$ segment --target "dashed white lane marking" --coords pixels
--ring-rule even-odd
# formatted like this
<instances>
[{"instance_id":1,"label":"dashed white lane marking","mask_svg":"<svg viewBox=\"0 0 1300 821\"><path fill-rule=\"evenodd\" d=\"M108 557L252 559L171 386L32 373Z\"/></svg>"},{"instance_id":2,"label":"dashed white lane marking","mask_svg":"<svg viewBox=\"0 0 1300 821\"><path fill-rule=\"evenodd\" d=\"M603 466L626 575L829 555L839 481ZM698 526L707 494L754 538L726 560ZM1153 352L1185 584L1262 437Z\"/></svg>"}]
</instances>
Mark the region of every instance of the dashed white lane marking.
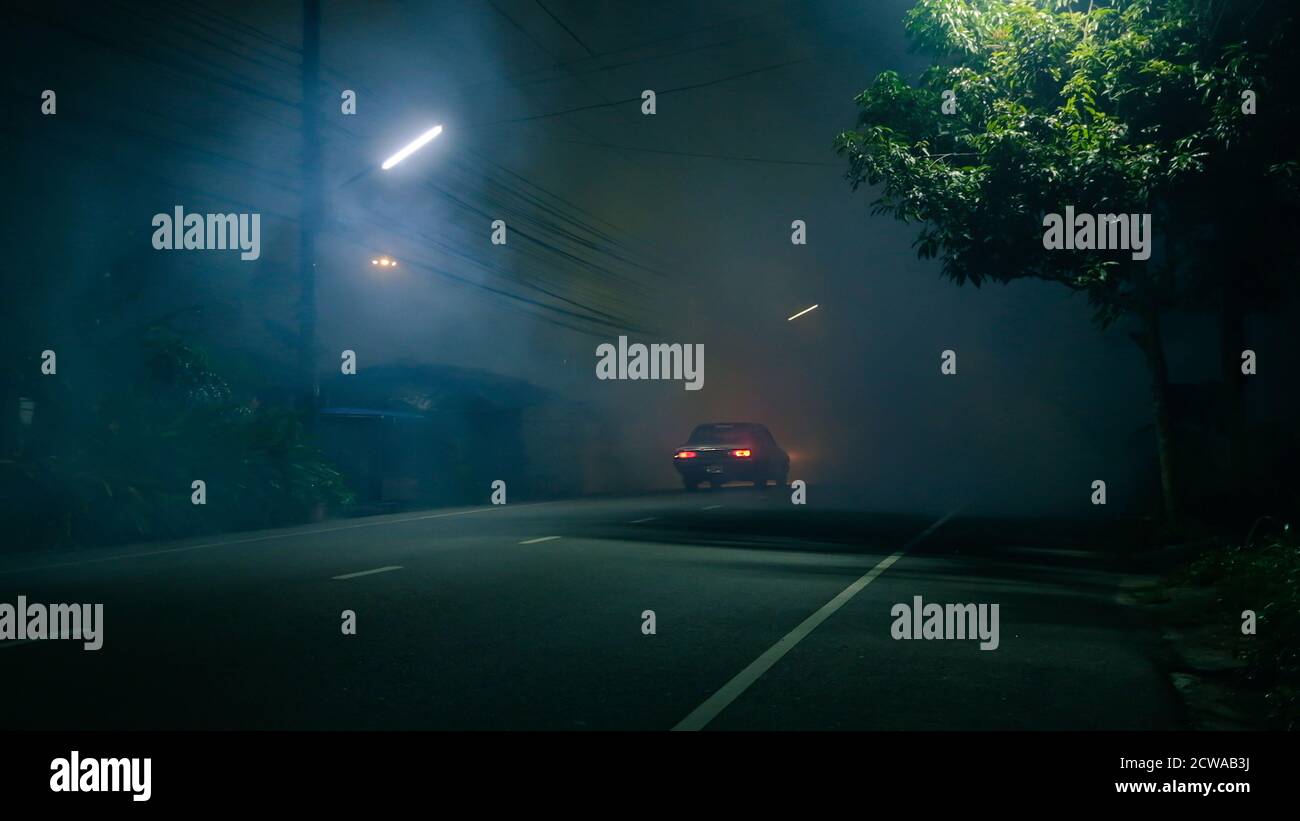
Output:
<instances>
[{"instance_id":1,"label":"dashed white lane marking","mask_svg":"<svg viewBox=\"0 0 1300 821\"><path fill-rule=\"evenodd\" d=\"M632 520L628 523L636 524L650 522L658 519L658 517L652 517L647 517L635 520Z\"/></svg>"},{"instance_id":2,"label":"dashed white lane marking","mask_svg":"<svg viewBox=\"0 0 1300 821\"><path fill-rule=\"evenodd\" d=\"M551 504L556 502L548 501L506 505L497 505L466 510L443 512L382 521L374 521L303 531L294 531L240 539L211 542L201 544L73 561L0 570L0 575L9 575L27 572L177 553L222 546L239 545L281 539L315 535L369 527L374 527L448 517L468 515L496 510Z\"/></svg>"},{"instance_id":3,"label":"dashed white lane marking","mask_svg":"<svg viewBox=\"0 0 1300 821\"><path fill-rule=\"evenodd\" d=\"M723 507L720 503L715 505L711 505L702 507L701 510L712 510L717 509Z\"/></svg>"},{"instance_id":4,"label":"dashed white lane marking","mask_svg":"<svg viewBox=\"0 0 1300 821\"><path fill-rule=\"evenodd\" d=\"M560 539L560 536L545 536L543 537L526 540L519 542L519 544L524 545Z\"/></svg>"},{"instance_id":5,"label":"dashed white lane marking","mask_svg":"<svg viewBox=\"0 0 1300 821\"><path fill-rule=\"evenodd\" d=\"M402 569L404 569L400 566L386 566L378 568L331 577L335 580L344 580Z\"/></svg>"},{"instance_id":6,"label":"dashed white lane marking","mask_svg":"<svg viewBox=\"0 0 1300 821\"><path fill-rule=\"evenodd\" d=\"M931 534L961 509L957 508L932 524L897 551L879 562L870 570L847 587L751 663L675 726L672 731L690 731L702 729L733 702L764 673L818 626L890 567L910 549Z\"/></svg>"}]
</instances>

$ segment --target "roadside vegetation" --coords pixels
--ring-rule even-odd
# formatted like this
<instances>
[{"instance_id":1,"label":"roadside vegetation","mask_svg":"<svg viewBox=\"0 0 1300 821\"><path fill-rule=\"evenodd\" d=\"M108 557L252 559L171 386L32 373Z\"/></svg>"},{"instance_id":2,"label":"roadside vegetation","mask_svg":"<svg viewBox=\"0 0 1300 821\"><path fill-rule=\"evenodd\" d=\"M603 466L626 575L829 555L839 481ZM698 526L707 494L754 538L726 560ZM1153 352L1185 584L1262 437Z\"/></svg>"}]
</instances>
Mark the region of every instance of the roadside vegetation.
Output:
<instances>
[{"instance_id":1,"label":"roadside vegetation","mask_svg":"<svg viewBox=\"0 0 1300 821\"><path fill-rule=\"evenodd\" d=\"M1208 588L1214 591L1209 608L1201 614L1201 622L1233 626L1237 634L1231 644L1243 666L1235 671L1240 686L1262 697L1267 721L1275 729L1300 730L1300 547L1293 528L1284 525L1280 533L1254 543L1219 547L1208 551L1168 578L1169 585ZM1254 636L1241 633L1245 610L1255 613Z\"/></svg>"},{"instance_id":2,"label":"roadside vegetation","mask_svg":"<svg viewBox=\"0 0 1300 821\"><path fill-rule=\"evenodd\" d=\"M47 549L184 537L208 533L286 525L306 521L329 507L347 504L352 498L338 471L313 447L298 413L264 404L246 390L234 390L213 365L204 349L162 327L151 328L142 345L100 353L106 368L113 369L101 387L59 376L55 392L36 399L32 422L16 450L0 460L0 513L9 550ZM195 504L194 480L205 482L203 504Z\"/></svg>"}]
</instances>

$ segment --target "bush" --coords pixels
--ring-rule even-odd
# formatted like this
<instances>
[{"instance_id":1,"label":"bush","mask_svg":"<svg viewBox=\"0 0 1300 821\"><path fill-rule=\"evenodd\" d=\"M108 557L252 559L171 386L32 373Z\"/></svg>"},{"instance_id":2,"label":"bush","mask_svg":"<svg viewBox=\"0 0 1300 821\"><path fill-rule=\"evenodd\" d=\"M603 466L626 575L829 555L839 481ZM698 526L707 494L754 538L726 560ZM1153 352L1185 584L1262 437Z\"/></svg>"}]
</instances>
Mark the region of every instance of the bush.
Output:
<instances>
[{"instance_id":1,"label":"bush","mask_svg":"<svg viewBox=\"0 0 1300 821\"><path fill-rule=\"evenodd\" d=\"M225 382L213 372L203 351L165 333L153 333L145 342L143 368L129 386L77 407L84 408L44 452L0 463L0 486L8 503L1 513L18 549L115 543L144 539L177 538L211 532L278 526L307 520L318 505L335 506L352 502L341 476L310 441L300 416L287 410L237 402ZM191 502L193 480L206 482L206 505Z\"/></svg>"},{"instance_id":2,"label":"bush","mask_svg":"<svg viewBox=\"0 0 1300 821\"><path fill-rule=\"evenodd\" d=\"M1300 729L1300 548L1289 525L1279 535L1265 540L1259 545L1232 546L1213 550L1192 563L1179 577L1181 582L1214 587L1219 594L1218 603L1223 610L1238 617L1243 610L1254 610L1257 616L1257 634L1251 637L1241 655L1248 665L1245 674L1249 681L1265 690L1271 720L1283 729Z\"/></svg>"}]
</instances>

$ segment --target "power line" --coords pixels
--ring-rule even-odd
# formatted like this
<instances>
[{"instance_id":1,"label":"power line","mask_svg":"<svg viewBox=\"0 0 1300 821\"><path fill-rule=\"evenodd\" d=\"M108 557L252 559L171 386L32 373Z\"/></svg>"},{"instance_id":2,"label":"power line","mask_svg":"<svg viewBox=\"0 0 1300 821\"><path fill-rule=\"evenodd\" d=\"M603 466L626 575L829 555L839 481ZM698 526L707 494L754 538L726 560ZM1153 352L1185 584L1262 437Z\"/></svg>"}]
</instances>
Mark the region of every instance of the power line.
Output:
<instances>
[{"instance_id":1,"label":"power line","mask_svg":"<svg viewBox=\"0 0 1300 821\"><path fill-rule=\"evenodd\" d=\"M580 128L573 124L569 124L573 127L592 139L590 141L576 140L563 140L575 144L582 144L605 148L622 152L627 151L643 153L651 153L664 155L729 160L733 161L781 165L836 167L840 166L835 163L825 163L771 159L756 157L740 157L716 154L708 154L669 150L670 149L654 149L641 147L625 146L618 145L601 140L594 135ZM532 34L525 29L515 20L495 3L493 0L488 0L489 5L502 17L526 37L540 50L549 56L554 57L555 55L535 38ZM820 24L845 17L852 16L863 12L860 11L844 15L835 16L814 21L807 21L775 31L764 32L764 34L771 34L786 30L812 25ZM368 167L357 174L348 180L340 187L344 187L353 182L371 173L371 169ZM705 47L711 47L733 43L752 38L752 35L730 40L706 45ZM722 78L721 80L713 81L707 83L684 87L680 89L672 89L666 90L661 93L669 93L679 90L684 90L695 87L711 84L712 82L722 82L730 78ZM567 31L567 27L547 8L541 4L539 0L539 4L551 17ZM240 28L248 30L252 32L260 32L260 29L243 23L239 23ZM613 101L605 100L604 105L618 105L627 102L635 101L631 99L620 101ZM601 71L618 66L609 66L611 67L598 68L590 71ZM765 16L766 12L762 14L752 15L747 19ZM516 177L526 182L531 182L516 173ZM680 39L680 37L685 35L680 35L669 38L660 38L663 39ZM700 31L715 27L716 26L709 26L699 29ZM283 43L283 41L276 41L268 35L266 39ZM497 168L503 168L502 166L496 165ZM357 136L349 132L350 136ZM571 31L570 36L574 36ZM576 61L570 61L571 64ZM475 152L477 156L482 157ZM739 77L743 75L735 75Z\"/></svg>"},{"instance_id":2,"label":"power line","mask_svg":"<svg viewBox=\"0 0 1300 821\"><path fill-rule=\"evenodd\" d=\"M596 309L597 313L611 318L608 320L542 302L493 286L471 280L430 263L419 267L469 287L548 311L553 311L572 319L577 319L611 329L629 328L630 324ZM100 154L101 161L113 171L137 181L141 178L150 178L166 186L178 189L193 190L194 183L182 183L175 179L155 174L142 173L135 170L126 171L117 160ZM225 196L215 196L206 192L198 192L202 198L238 206L249 211L270 214L290 224L299 224L299 219L295 216L266 208L264 204L256 204ZM128 129L143 137L165 141L183 148L190 148L176 141L136 129ZM118 127L117 123L97 118L85 112L79 112L75 117ZM359 241L346 237L337 237L346 243L370 251L371 247ZM381 222L371 217L367 220L378 228L391 231L394 224ZM516 277L506 277L528 287L538 287ZM432 238L416 231L419 241L429 242ZM587 334L592 331L565 324L565 327ZM82 145L78 150L83 154L95 154ZM444 243L434 242L441 247L448 248ZM493 266L479 265L493 271ZM548 318L534 314L538 318L553 321ZM70 140L54 137L70 144Z\"/></svg>"},{"instance_id":3,"label":"power line","mask_svg":"<svg viewBox=\"0 0 1300 821\"><path fill-rule=\"evenodd\" d=\"M623 229L601 217L587 211L574 203L471 148L468 151L469 155L494 168L514 179L567 207L597 222L621 232L626 233ZM613 246L632 252L636 250L617 238L592 227L587 228L597 236L604 239ZM658 268L645 268L651 272L662 275ZM516 188L513 192L517 196L525 196ZM632 261L628 261L640 267L646 267Z\"/></svg>"},{"instance_id":4,"label":"power line","mask_svg":"<svg viewBox=\"0 0 1300 821\"><path fill-rule=\"evenodd\" d=\"M843 168L843 163L808 161L803 161L755 157L676 151L671 150L613 144L601 142L584 141L546 135L528 135L534 138L540 137L546 140L601 147L610 149L694 158L715 159L742 162L797 166Z\"/></svg>"},{"instance_id":5,"label":"power line","mask_svg":"<svg viewBox=\"0 0 1300 821\"><path fill-rule=\"evenodd\" d=\"M183 36L191 38L208 46L232 55L240 59L273 71L282 72L284 68L237 52L222 44L206 38L192 31L185 31L179 24L184 21L197 29L205 30L221 38L221 33L196 15L181 10L168 12L168 20L172 29ZM139 9L120 2L114 2L117 7L160 27L165 24L159 17L146 17ZM296 70L301 69L299 65L266 51L238 43L252 51L263 54L289 68Z\"/></svg>"},{"instance_id":6,"label":"power line","mask_svg":"<svg viewBox=\"0 0 1300 821\"><path fill-rule=\"evenodd\" d=\"M166 142L184 150L205 154L227 163L238 163L245 166L251 170L275 174L277 173L216 152L195 148L175 139L163 137L118 123L112 123L115 127L134 132L145 137ZM212 81L217 80L211 74L207 73L196 72L184 65L173 65L172 67L205 80ZM143 55L136 49L128 48L124 51L132 56L142 59L149 60L148 55ZM288 188L292 191L292 186L282 174L276 174L283 178L275 183L282 188ZM467 207L467 203L457 198L452 199L461 207ZM338 128L351 137L355 138L357 136L348 130L338 126ZM296 129L281 123L276 123L295 133ZM600 252L605 252L595 245L589 245L590 249ZM586 264L596 270L602 270L590 264ZM72 30L77 34L83 34L83 32Z\"/></svg>"},{"instance_id":7,"label":"power line","mask_svg":"<svg viewBox=\"0 0 1300 821\"><path fill-rule=\"evenodd\" d=\"M512 84L517 79L545 71L555 71L592 60L640 50L650 46L681 39L712 29L730 26L781 12L775 11L766 11L703 26L683 32L597 53L593 55L517 72L502 77L473 82L460 90L467 90L483 86L507 83Z\"/></svg>"},{"instance_id":8,"label":"power line","mask_svg":"<svg viewBox=\"0 0 1300 821\"><path fill-rule=\"evenodd\" d=\"M134 57L145 61L163 65L186 74L245 93L254 95L272 102L297 108L300 103L292 99L257 93L258 89L252 85L258 81L244 78L230 71L234 81L227 80L211 72L196 69L192 63L171 58L157 57L128 44L125 48L118 44L118 50L122 50ZM609 269L594 265L591 261L576 255L542 239L524 232L519 234L548 253L555 254L562 260L573 263L577 263L601 273L606 273ZM573 234L555 232L560 236L567 238L570 242L576 242L587 250L608 255L622 263L637 265L635 262L614 254L607 249ZM789 64L789 63L779 65L689 86L666 90L661 93L672 93L712 85ZM106 48L114 48L111 44L65 25L47 24L53 27L66 29L91 40ZM462 208L482 214L482 209L477 209L466 201L458 197L451 197L450 201ZM198 38L217 49L242 59L248 59L232 50L204 38ZM576 224L600 238L603 232L591 225L578 221ZM229 157L209 152L224 162L241 162ZM196 150L178 141L169 140L174 144L187 150ZM563 215L554 208L548 212L569 220L574 218ZM263 61L250 61L257 65L267 68L272 68ZM540 207L540 202L524 198L524 202ZM352 138L358 137L350 131L340 127L338 128ZM272 119L277 125L289 129L294 127ZM608 101L604 105L616 105L628 101ZM537 223L550 232L554 226L548 226ZM146 18L149 22L157 24L159 20L152 18ZM525 119L538 119L552 115L540 115L540 117L530 117ZM590 321L593 317L583 316L584 321ZM526 280L521 280L522 284L532 287ZM187 32L181 31L182 36L192 36ZM156 139L165 139L153 135L149 135ZM540 187L533 184L539 190L545 190ZM527 179L515 174L520 179ZM168 49L172 46L164 44ZM543 213L549 213L544 209ZM443 191L444 195L449 192ZM592 143L598 145L602 143Z\"/></svg>"},{"instance_id":9,"label":"power line","mask_svg":"<svg viewBox=\"0 0 1300 821\"><path fill-rule=\"evenodd\" d=\"M189 5L214 20L221 20L231 27L244 32L251 36L290 52L302 56L299 47L287 41L275 37L258 28L222 11L210 7L198 0L188 0Z\"/></svg>"},{"instance_id":10,"label":"power line","mask_svg":"<svg viewBox=\"0 0 1300 821\"><path fill-rule=\"evenodd\" d=\"M464 129L480 128L497 125L527 122L555 117L578 112L612 107L617 105L642 102L642 98L638 96L603 103L581 106L554 112L515 118L509 118L465 125ZM737 74L698 83L666 89L656 92L657 97L711 86L759 74L808 61L809 58L801 58L762 67Z\"/></svg>"},{"instance_id":11,"label":"power line","mask_svg":"<svg viewBox=\"0 0 1300 821\"><path fill-rule=\"evenodd\" d=\"M635 253L631 247L621 242L587 222L565 215L550 208L550 213L556 214L585 231L611 244ZM492 0L488 0L489 5L514 28L522 34L538 49L554 59L554 54L543 44ZM590 250L605 254L624 263L633 265L655 274L662 275L656 268L642 264L594 243L582 242ZM497 163L490 164L538 190L545 192L554 199L562 199L516 172L512 172ZM375 173L373 166L367 165L335 189L341 189ZM542 203L530 199L518 191L502 186L512 196L527 200L540 207L547 208ZM590 219L601 220L593 215L567 201L563 201L569 208ZM577 125L566 120L567 125L587 137L598 139L595 135ZM622 233L627 232L623 229L605 221L606 225ZM471 153L483 160L483 157L470 149ZM464 202L456 201L457 206L464 207Z\"/></svg>"},{"instance_id":12,"label":"power line","mask_svg":"<svg viewBox=\"0 0 1300 821\"><path fill-rule=\"evenodd\" d=\"M594 51L587 46L573 31L540 0L535 0L536 4L559 26L592 57L596 56Z\"/></svg>"},{"instance_id":13,"label":"power line","mask_svg":"<svg viewBox=\"0 0 1300 821\"><path fill-rule=\"evenodd\" d=\"M788 26L697 45L675 51L645 56L616 63L608 63L578 70L569 68L568 75L572 77L621 69L649 62L657 62L711 49L721 48L761 37L783 34L800 29L822 25L868 14L871 10L863 8L848 13L803 21ZM543 77L511 84L519 88L526 86L554 82L561 77ZM582 59L556 66L561 67L587 61ZM619 52L608 52L612 55Z\"/></svg>"},{"instance_id":14,"label":"power line","mask_svg":"<svg viewBox=\"0 0 1300 821\"><path fill-rule=\"evenodd\" d=\"M552 59L557 59L556 55L552 52L519 23L508 14L493 0L487 0L490 6L520 32L541 52ZM595 135L570 120L567 116L564 120L566 125L583 135L595 139ZM594 92L599 99L606 103L610 102L607 96L575 76L574 79L581 83L588 90ZM624 160L632 162L631 158L623 155Z\"/></svg>"}]
</instances>

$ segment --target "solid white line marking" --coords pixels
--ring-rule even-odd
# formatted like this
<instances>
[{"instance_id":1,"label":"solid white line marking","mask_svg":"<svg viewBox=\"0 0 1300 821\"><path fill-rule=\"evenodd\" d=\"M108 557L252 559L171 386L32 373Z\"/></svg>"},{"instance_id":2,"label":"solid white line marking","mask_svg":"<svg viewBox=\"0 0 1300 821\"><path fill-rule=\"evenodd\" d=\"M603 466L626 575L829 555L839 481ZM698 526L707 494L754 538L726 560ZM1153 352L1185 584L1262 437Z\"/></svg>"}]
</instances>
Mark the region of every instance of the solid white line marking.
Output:
<instances>
[{"instance_id":1,"label":"solid white line marking","mask_svg":"<svg viewBox=\"0 0 1300 821\"><path fill-rule=\"evenodd\" d=\"M0 570L0 575L10 575L20 573L144 557L177 553L222 546L238 545L303 536L310 536L360 528L390 525L446 517L467 515L510 508L526 507L556 503L548 501L506 505L497 505L467 510L428 514L393 520L365 522L306 531L298 531L233 540L206 543L195 545L74 561Z\"/></svg>"},{"instance_id":2,"label":"solid white line marking","mask_svg":"<svg viewBox=\"0 0 1300 821\"><path fill-rule=\"evenodd\" d=\"M21 640L8 640L0 643L0 649L12 648L12 647L29 644L34 644L36 640L30 639L25 639Z\"/></svg>"},{"instance_id":3,"label":"solid white line marking","mask_svg":"<svg viewBox=\"0 0 1300 821\"><path fill-rule=\"evenodd\" d=\"M386 566L379 568L331 577L335 580L344 580L391 571L403 569L401 566Z\"/></svg>"},{"instance_id":4,"label":"solid white line marking","mask_svg":"<svg viewBox=\"0 0 1300 821\"><path fill-rule=\"evenodd\" d=\"M910 549L937 529L961 509L957 508L945 515L897 551L881 561L806 619L746 667L674 727L672 731L692 731L702 729L735 700L764 673L818 626L890 567Z\"/></svg>"},{"instance_id":5,"label":"solid white line marking","mask_svg":"<svg viewBox=\"0 0 1300 821\"><path fill-rule=\"evenodd\" d=\"M560 539L560 536L546 536L519 542L519 544L524 545Z\"/></svg>"},{"instance_id":6,"label":"solid white line marking","mask_svg":"<svg viewBox=\"0 0 1300 821\"><path fill-rule=\"evenodd\" d=\"M717 509L723 507L720 503L715 505L711 505L702 507L701 510L710 510Z\"/></svg>"},{"instance_id":7,"label":"solid white line marking","mask_svg":"<svg viewBox=\"0 0 1300 821\"><path fill-rule=\"evenodd\" d=\"M654 516L633 520L628 523L636 524L648 522L653 521L658 519L658 517L652 517Z\"/></svg>"}]
</instances>

